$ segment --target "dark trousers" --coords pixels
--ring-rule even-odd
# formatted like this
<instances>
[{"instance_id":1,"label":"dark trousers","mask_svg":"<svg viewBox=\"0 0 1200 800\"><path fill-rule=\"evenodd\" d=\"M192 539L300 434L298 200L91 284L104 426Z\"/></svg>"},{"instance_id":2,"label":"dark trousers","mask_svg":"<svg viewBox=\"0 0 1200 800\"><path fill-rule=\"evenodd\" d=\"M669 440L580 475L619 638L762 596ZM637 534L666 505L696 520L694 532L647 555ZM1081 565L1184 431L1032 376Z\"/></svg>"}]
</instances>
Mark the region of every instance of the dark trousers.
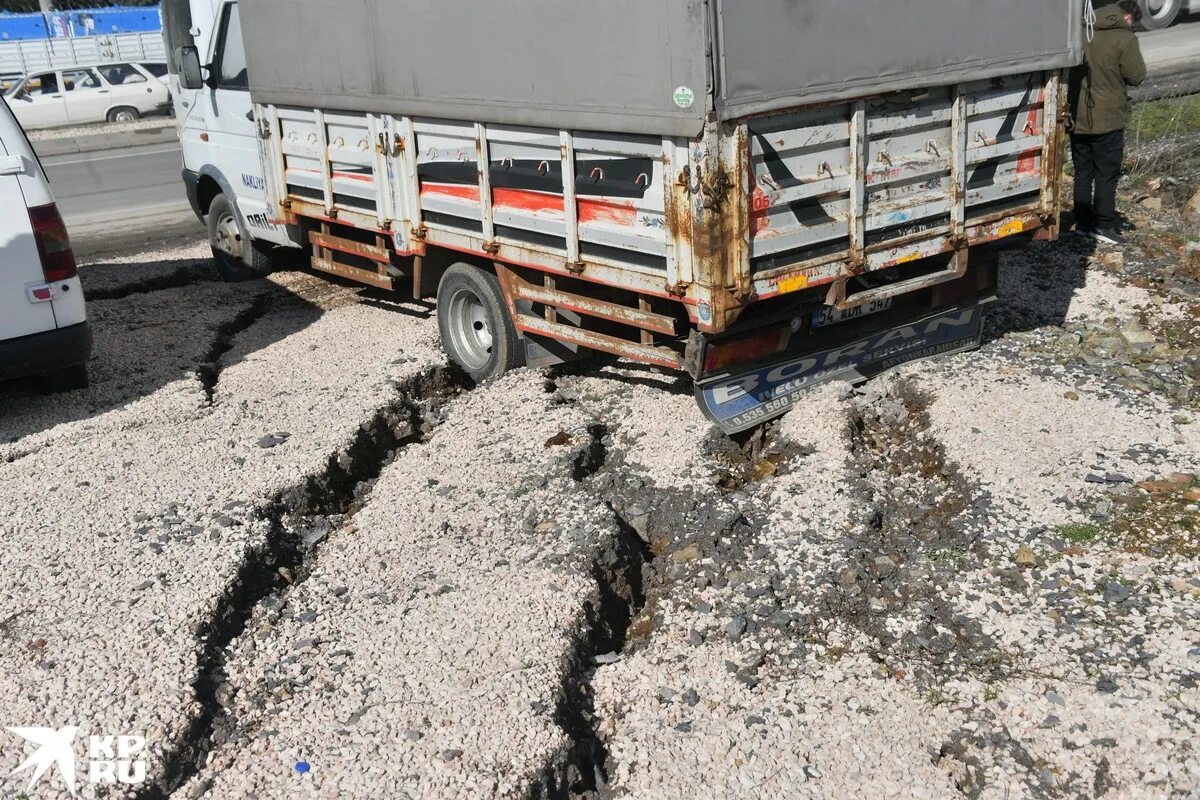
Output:
<instances>
[{"instance_id":1,"label":"dark trousers","mask_svg":"<svg viewBox=\"0 0 1200 800\"><path fill-rule=\"evenodd\" d=\"M1077 227L1085 228L1116 229L1118 221L1116 215L1116 196L1118 181L1121 173L1124 151L1124 129L1102 134L1071 134L1071 148L1074 167L1074 208Z\"/></svg>"}]
</instances>

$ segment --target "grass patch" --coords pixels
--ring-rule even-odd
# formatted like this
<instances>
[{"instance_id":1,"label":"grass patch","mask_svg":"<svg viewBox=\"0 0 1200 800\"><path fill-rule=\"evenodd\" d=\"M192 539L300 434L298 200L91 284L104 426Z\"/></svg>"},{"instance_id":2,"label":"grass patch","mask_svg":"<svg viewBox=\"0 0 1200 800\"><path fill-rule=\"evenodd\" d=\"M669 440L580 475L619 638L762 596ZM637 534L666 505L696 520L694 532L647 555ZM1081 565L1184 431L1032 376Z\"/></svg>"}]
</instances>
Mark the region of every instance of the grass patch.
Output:
<instances>
[{"instance_id":1,"label":"grass patch","mask_svg":"<svg viewBox=\"0 0 1200 800\"><path fill-rule=\"evenodd\" d=\"M1120 504L1120 510L1102 526L1087 524L1061 525L1056 531L1064 540L1076 545L1095 544L1101 537L1106 544L1120 550L1156 558L1200 558L1200 483L1194 475L1177 473L1167 478L1141 482Z\"/></svg>"},{"instance_id":2,"label":"grass patch","mask_svg":"<svg viewBox=\"0 0 1200 800\"><path fill-rule=\"evenodd\" d=\"M1130 507L1113 521L1112 530L1114 536L1126 550L1157 558L1168 557L1194 558L1200 556L1200 514L1195 510L1198 496L1194 480L1165 490L1157 488L1139 502Z\"/></svg>"},{"instance_id":3,"label":"grass patch","mask_svg":"<svg viewBox=\"0 0 1200 800\"><path fill-rule=\"evenodd\" d=\"M1101 529L1095 525L1085 524L1075 524L1063 526L1059 528L1059 534L1065 539L1070 542L1078 544L1088 543L1093 541L1099 537L1101 533Z\"/></svg>"},{"instance_id":4,"label":"grass patch","mask_svg":"<svg viewBox=\"0 0 1200 800\"><path fill-rule=\"evenodd\" d=\"M1128 128L1128 135L1136 142L1148 142L1200 131L1200 96L1179 97L1138 104L1134 107Z\"/></svg>"}]
</instances>

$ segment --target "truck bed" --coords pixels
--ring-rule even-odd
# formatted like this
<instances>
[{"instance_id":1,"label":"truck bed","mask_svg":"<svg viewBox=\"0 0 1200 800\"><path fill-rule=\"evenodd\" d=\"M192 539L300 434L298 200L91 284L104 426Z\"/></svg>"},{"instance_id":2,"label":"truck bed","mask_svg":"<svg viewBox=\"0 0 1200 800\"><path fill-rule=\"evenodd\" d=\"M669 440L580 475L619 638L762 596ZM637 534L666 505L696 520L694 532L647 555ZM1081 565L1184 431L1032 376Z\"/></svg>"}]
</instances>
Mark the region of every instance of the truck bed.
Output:
<instances>
[{"instance_id":1,"label":"truck bed","mask_svg":"<svg viewBox=\"0 0 1200 800\"><path fill-rule=\"evenodd\" d=\"M1057 72L1038 72L959 85L930 87L712 125L697 139L576 131L257 104L269 196L281 220L343 225L378 233L396 256L422 255L428 246L438 246L682 303L691 321L704 332L721 333L753 302L830 285L830 302L849 304L844 285L852 276L905 264L1056 223L1060 80ZM916 276L926 283L953 278L954 264L942 274ZM365 255L390 258L377 243ZM901 281L894 294L914 288Z\"/></svg>"}]
</instances>

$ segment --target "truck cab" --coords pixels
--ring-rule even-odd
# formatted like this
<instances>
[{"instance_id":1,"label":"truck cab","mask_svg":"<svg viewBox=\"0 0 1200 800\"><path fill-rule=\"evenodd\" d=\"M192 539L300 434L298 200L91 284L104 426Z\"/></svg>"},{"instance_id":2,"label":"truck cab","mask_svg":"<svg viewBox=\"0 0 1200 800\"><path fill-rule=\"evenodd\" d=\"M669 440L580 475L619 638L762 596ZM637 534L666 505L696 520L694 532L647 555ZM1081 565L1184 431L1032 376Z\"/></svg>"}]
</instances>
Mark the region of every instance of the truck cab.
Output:
<instances>
[{"instance_id":1,"label":"truck cab","mask_svg":"<svg viewBox=\"0 0 1200 800\"><path fill-rule=\"evenodd\" d=\"M237 280L260 276L272 267L278 247L295 247L285 227L277 223L268 209L258 135L250 93L238 2L215 0L178 0L164 5L165 34L172 62L171 83L183 154L183 179L191 206L201 221L208 227L216 265L225 278ZM179 67L184 61L199 68L200 87L189 88Z\"/></svg>"}]
</instances>

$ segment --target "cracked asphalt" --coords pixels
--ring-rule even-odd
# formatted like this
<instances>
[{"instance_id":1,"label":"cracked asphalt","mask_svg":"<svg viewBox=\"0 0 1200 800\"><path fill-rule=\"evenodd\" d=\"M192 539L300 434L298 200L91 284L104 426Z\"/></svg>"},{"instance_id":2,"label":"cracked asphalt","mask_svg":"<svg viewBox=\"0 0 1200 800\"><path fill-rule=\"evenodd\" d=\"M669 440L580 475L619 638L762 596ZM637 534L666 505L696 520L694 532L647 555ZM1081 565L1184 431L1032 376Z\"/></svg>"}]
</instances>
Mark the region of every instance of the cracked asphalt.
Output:
<instances>
[{"instance_id":1,"label":"cracked asphalt","mask_svg":"<svg viewBox=\"0 0 1200 800\"><path fill-rule=\"evenodd\" d=\"M825 386L782 420L733 441L712 429L677 376L612 360L515 374L476 388L444 361L429 304L400 303L295 271L236 286L215 282L201 245L126 255L82 268L97 345L89 390L47 398L29 381L0 385L0 726L79 726L78 759L89 735L144 735L146 781L125 787L80 785L80 797L698 798L763 797L1188 797L1200 792L1200 610L1196 283L1185 275L1165 286L1141 279L1167 256L1136 239L1120 263L1067 240L1005 255L1000 299L983 351L907 367L862 387ZM32 750L0 731L0 797L69 797L56 775L26 795L27 773L11 774Z\"/></svg>"}]
</instances>

